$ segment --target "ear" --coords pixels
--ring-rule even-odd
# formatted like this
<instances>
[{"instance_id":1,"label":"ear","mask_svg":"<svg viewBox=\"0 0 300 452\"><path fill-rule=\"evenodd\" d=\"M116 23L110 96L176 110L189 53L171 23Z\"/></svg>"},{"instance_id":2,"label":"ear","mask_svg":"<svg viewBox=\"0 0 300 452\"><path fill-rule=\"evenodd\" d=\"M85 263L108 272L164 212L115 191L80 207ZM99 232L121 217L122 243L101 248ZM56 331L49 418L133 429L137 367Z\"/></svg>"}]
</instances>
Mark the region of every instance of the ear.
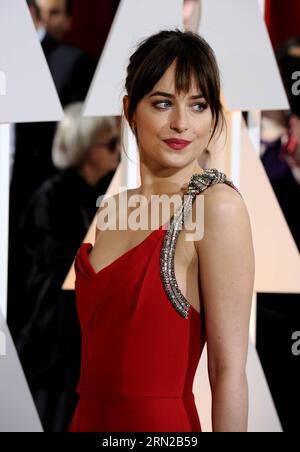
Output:
<instances>
[{"instance_id":1,"label":"ear","mask_svg":"<svg viewBox=\"0 0 300 452\"><path fill-rule=\"evenodd\" d=\"M129 124L128 115L129 99L128 95L124 95L123 100L123 106L124 114Z\"/></svg>"}]
</instances>

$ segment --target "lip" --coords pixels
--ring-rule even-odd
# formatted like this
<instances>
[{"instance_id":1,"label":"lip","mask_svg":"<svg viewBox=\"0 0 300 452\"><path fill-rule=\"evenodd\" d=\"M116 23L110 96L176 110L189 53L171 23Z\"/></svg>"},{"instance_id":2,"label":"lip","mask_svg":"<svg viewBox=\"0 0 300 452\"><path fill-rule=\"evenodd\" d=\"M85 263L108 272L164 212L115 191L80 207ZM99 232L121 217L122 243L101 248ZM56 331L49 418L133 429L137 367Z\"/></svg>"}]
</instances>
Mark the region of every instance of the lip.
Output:
<instances>
[{"instance_id":1,"label":"lip","mask_svg":"<svg viewBox=\"0 0 300 452\"><path fill-rule=\"evenodd\" d=\"M167 140L163 140L169 147L176 150L180 150L183 149L188 146L191 142L192 141L189 141L181 139L165 139Z\"/></svg>"}]
</instances>

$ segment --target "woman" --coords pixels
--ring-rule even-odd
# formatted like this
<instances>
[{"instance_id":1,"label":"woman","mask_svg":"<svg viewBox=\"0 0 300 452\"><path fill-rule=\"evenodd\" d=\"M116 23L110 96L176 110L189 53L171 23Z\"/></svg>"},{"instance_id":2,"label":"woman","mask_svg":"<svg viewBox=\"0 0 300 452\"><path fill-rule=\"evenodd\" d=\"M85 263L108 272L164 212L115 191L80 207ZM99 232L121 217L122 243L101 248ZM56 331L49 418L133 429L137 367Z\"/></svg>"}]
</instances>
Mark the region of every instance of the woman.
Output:
<instances>
[{"instance_id":1,"label":"woman","mask_svg":"<svg viewBox=\"0 0 300 452\"><path fill-rule=\"evenodd\" d=\"M254 258L249 217L242 197L225 175L216 169L202 170L197 161L223 121L218 68L212 50L204 40L192 32L161 31L145 40L131 57L127 72L124 106L125 115L136 137L139 151L141 183L139 188L125 191L128 197L138 195L147 200L154 195L187 195L167 223L158 215L160 227L151 232L108 230L97 230L95 246L84 242L76 256L76 283L77 303L82 332L82 355L81 376L78 388L80 398L69 431L187 431L202 431L191 387L205 341L208 349L208 367L212 393L212 419L214 431L245 431L247 427L247 384L245 369L248 340L248 329L254 277ZM192 215L197 214L196 203L191 203L201 192L205 202L204 237L189 241L187 228L180 228L184 206L190 206ZM122 204L121 214L114 214L121 224L132 212ZM115 195L117 213L122 197ZM196 220L196 226L204 219L201 214ZM99 218L106 209L100 206ZM144 211L153 207L150 201Z\"/></svg>"}]
</instances>

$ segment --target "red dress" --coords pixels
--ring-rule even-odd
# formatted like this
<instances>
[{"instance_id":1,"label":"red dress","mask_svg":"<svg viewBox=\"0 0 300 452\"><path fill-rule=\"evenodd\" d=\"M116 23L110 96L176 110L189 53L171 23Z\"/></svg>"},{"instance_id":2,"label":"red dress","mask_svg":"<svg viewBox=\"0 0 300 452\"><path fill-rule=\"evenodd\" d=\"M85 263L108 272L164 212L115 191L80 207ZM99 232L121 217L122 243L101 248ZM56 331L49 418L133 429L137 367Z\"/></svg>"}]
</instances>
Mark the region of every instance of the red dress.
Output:
<instances>
[{"instance_id":1,"label":"red dress","mask_svg":"<svg viewBox=\"0 0 300 452\"><path fill-rule=\"evenodd\" d=\"M166 244L166 251L171 248L164 240L168 230L161 226L158 230L153 230L144 240L98 272L94 271L87 256L92 248L91 243L82 243L75 260L77 309L82 331L82 359L80 380L77 388L80 398L68 431L125 432L200 432L201 428L192 390L194 377L205 342L202 318L192 305L187 305L187 314L175 307L174 297L170 295L168 281L163 277L162 247ZM206 186L217 183L218 179L214 178ZM224 178L218 181L234 185Z\"/></svg>"}]
</instances>

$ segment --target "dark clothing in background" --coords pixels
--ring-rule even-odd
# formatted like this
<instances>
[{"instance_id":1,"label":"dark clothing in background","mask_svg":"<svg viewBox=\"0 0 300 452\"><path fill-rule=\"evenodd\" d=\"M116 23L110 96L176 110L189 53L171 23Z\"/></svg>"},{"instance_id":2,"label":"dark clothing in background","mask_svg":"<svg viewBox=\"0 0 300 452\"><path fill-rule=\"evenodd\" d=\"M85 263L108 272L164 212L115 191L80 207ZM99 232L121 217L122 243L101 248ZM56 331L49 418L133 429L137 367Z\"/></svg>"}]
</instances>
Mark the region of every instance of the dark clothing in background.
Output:
<instances>
[{"instance_id":1,"label":"dark clothing in background","mask_svg":"<svg viewBox=\"0 0 300 452\"><path fill-rule=\"evenodd\" d=\"M8 324L19 353L44 429L51 431L61 431L68 420L68 411L73 409L74 391L74 384L78 371L80 339L75 307L73 291L62 291L61 286L79 246L96 211L95 198L97 190L107 189L104 179L97 189L91 189L77 176L75 170L59 171L53 166L51 154L56 122L20 123L15 125L15 150L10 189L9 250L8 281ZM85 100L97 63L81 50L68 46L46 34L41 44L60 100L63 107L72 102Z\"/></svg>"},{"instance_id":2,"label":"dark clothing in background","mask_svg":"<svg viewBox=\"0 0 300 452\"><path fill-rule=\"evenodd\" d=\"M51 152L56 122L41 122L39 123L26 123L16 124L15 137L15 154L12 175L10 196L11 225L18 221L30 196L41 183L57 171L53 165L51 157ZM61 103L63 107L73 102L85 100L97 63L81 50L65 45L46 34L41 44Z\"/></svg>"},{"instance_id":3,"label":"dark clothing in background","mask_svg":"<svg viewBox=\"0 0 300 452\"><path fill-rule=\"evenodd\" d=\"M88 54L77 48L65 44L57 40L48 34L47 33L41 44L55 85L62 105L64 106L72 102L84 100L90 85L96 66L96 61L89 56Z\"/></svg>"},{"instance_id":4,"label":"dark clothing in background","mask_svg":"<svg viewBox=\"0 0 300 452\"><path fill-rule=\"evenodd\" d=\"M300 186L293 176L293 174L286 161L280 159L281 139L278 139L275 143L269 144L267 149L261 157L262 162L281 208L297 246L300 252L300 213L299 209L300 203Z\"/></svg>"},{"instance_id":5,"label":"dark clothing in background","mask_svg":"<svg viewBox=\"0 0 300 452\"><path fill-rule=\"evenodd\" d=\"M68 169L60 172L44 182L32 197L19 225L18 233L24 246L24 256L22 261L26 263L27 275L24 292L20 294L18 312L18 327L15 336L15 342L24 371L35 401L45 431L63 431L70 421L70 416L77 400L75 389L79 378L80 358L80 333L75 304L75 291L63 291L61 287L71 266L78 249L97 211L96 203L97 197L105 193L115 172L110 172L94 187L88 186L75 169Z\"/></svg>"},{"instance_id":6,"label":"dark clothing in background","mask_svg":"<svg viewBox=\"0 0 300 452\"><path fill-rule=\"evenodd\" d=\"M39 123L28 123L16 124L15 135L15 153L10 190L9 237L8 295L8 322L13 338L18 331L18 313L22 297L22 293L27 276L25 262L23 264L19 250L23 248L23 244L18 234L18 227L21 217L32 194L44 181L57 172L52 162L51 152L56 122L41 122ZM75 101L84 101L97 63L81 50L65 45L46 34L41 44L61 102L63 106ZM17 279L18 285L14 284Z\"/></svg>"},{"instance_id":7,"label":"dark clothing in background","mask_svg":"<svg viewBox=\"0 0 300 452\"><path fill-rule=\"evenodd\" d=\"M291 352L291 339L293 332L299 330L300 306L300 294L284 293L257 293L257 321L256 346L284 432L297 431L299 415L298 416L299 406L298 385L300 374L299 360ZM261 157L262 162L278 201L297 246L300 251L300 218L299 211L300 187L286 161L280 158L281 144L281 137L276 142L267 144L267 149Z\"/></svg>"}]
</instances>

